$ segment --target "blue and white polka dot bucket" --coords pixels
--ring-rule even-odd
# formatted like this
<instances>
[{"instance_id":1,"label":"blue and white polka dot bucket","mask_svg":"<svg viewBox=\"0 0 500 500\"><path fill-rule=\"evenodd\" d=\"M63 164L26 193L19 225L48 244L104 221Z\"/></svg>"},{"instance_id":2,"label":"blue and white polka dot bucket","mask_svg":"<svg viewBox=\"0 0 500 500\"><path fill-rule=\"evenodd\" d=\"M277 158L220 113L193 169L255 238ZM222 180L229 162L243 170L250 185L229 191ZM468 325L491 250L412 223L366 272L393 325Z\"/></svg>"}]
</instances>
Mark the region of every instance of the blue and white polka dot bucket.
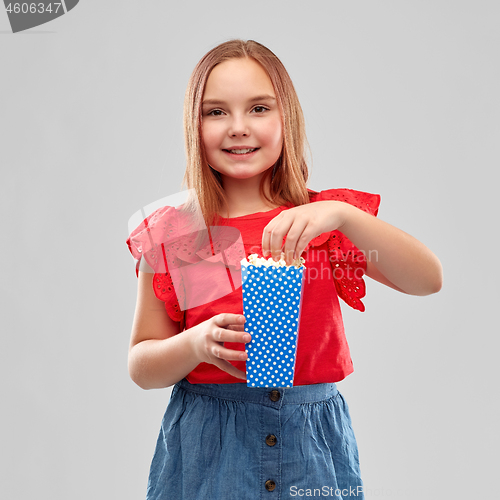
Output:
<instances>
[{"instance_id":1,"label":"blue and white polka dot bucket","mask_svg":"<svg viewBox=\"0 0 500 500\"><path fill-rule=\"evenodd\" d=\"M253 338L246 346L248 357L246 364L247 387L293 387L293 382L303 288L304 267L286 266L281 267L269 266L256 266L242 261L242 277L243 311L246 320L245 329Z\"/></svg>"}]
</instances>

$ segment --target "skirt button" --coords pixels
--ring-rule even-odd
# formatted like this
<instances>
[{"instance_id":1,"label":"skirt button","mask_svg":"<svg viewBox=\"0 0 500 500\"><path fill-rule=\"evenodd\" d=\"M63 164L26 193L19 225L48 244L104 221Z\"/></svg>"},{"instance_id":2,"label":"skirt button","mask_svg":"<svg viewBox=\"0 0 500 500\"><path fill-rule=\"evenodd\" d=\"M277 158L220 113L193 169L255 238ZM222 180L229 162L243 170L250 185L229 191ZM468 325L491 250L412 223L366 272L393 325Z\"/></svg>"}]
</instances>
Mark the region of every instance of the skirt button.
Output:
<instances>
[{"instance_id":1,"label":"skirt button","mask_svg":"<svg viewBox=\"0 0 500 500\"><path fill-rule=\"evenodd\" d=\"M276 483L272 480L268 480L265 482L265 486L268 491L273 491L275 489L276 485Z\"/></svg>"},{"instance_id":2,"label":"skirt button","mask_svg":"<svg viewBox=\"0 0 500 500\"><path fill-rule=\"evenodd\" d=\"M277 402L280 398L280 392L277 390L272 390L269 395L270 400L274 402Z\"/></svg>"},{"instance_id":3,"label":"skirt button","mask_svg":"<svg viewBox=\"0 0 500 500\"><path fill-rule=\"evenodd\" d=\"M267 445L271 447L275 445L277 441L277 440L276 436L271 434L272 435L268 435L265 440Z\"/></svg>"}]
</instances>

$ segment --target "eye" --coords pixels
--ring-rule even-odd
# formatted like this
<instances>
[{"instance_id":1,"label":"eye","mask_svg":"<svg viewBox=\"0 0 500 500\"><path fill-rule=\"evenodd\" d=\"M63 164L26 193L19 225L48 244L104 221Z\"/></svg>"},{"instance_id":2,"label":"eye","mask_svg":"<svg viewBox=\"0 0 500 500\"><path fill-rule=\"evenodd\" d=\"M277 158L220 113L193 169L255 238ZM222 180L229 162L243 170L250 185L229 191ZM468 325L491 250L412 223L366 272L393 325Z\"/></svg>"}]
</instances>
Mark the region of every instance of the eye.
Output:
<instances>
[{"instance_id":1,"label":"eye","mask_svg":"<svg viewBox=\"0 0 500 500\"><path fill-rule=\"evenodd\" d=\"M210 111L207 113L207 116L220 116L224 113L219 109L215 109Z\"/></svg>"},{"instance_id":2,"label":"eye","mask_svg":"<svg viewBox=\"0 0 500 500\"><path fill-rule=\"evenodd\" d=\"M252 111L256 112L257 114L261 114L268 110L269 109L263 106L255 106Z\"/></svg>"}]
</instances>

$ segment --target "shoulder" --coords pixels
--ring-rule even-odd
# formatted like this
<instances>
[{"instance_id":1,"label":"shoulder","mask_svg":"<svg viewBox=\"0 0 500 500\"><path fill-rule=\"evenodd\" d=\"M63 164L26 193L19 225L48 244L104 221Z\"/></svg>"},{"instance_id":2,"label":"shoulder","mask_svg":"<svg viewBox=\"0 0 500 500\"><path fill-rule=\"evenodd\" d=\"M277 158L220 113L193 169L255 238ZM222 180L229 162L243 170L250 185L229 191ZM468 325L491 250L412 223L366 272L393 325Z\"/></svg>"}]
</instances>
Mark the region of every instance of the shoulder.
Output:
<instances>
[{"instance_id":1,"label":"shoulder","mask_svg":"<svg viewBox=\"0 0 500 500\"><path fill-rule=\"evenodd\" d=\"M130 233L127 242L134 242L151 247L154 243L158 244L165 243L182 235L196 232L206 227L202 217L197 214L182 209L183 207L162 206L155 208L149 206L139 211L130 219L129 224Z\"/></svg>"},{"instance_id":2,"label":"shoulder","mask_svg":"<svg viewBox=\"0 0 500 500\"><path fill-rule=\"evenodd\" d=\"M176 207L168 206L153 207L149 206L136 213L129 221L129 228L133 228L126 241L129 249L136 261L140 261L143 256L148 266L141 268L146 272L151 272L151 267L156 272L164 272L165 263L165 253L175 246L179 246L183 240L197 234L204 226L203 221L199 221L188 212Z\"/></svg>"},{"instance_id":3,"label":"shoulder","mask_svg":"<svg viewBox=\"0 0 500 500\"><path fill-rule=\"evenodd\" d=\"M311 202L333 200L348 203L360 209L373 215L377 215L381 199L380 195L347 188L335 188L331 189L325 190L319 192L308 189Z\"/></svg>"},{"instance_id":4,"label":"shoulder","mask_svg":"<svg viewBox=\"0 0 500 500\"><path fill-rule=\"evenodd\" d=\"M173 207L165 206L154 209L148 210L143 209L135 213L129 220L129 235L127 239L127 244L135 258L139 258L151 248L152 244L152 239L157 235L160 228L164 229L168 226L173 214L175 210Z\"/></svg>"}]
</instances>

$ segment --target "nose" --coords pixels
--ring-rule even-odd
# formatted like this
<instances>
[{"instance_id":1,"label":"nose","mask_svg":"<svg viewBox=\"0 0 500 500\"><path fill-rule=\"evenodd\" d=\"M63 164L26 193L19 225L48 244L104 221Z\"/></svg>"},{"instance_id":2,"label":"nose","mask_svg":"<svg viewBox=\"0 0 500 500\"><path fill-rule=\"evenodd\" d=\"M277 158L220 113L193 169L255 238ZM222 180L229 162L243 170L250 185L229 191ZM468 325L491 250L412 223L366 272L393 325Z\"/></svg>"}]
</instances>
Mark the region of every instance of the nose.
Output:
<instances>
[{"instance_id":1,"label":"nose","mask_svg":"<svg viewBox=\"0 0 500 500\"><path fill-rule=\"evenodd\" d=\"M246 119L240 115L234 115L232 119L228 130L228 134L232 137L243 136L249 136L250 132Z\"/></svg>"}]
</instances>

